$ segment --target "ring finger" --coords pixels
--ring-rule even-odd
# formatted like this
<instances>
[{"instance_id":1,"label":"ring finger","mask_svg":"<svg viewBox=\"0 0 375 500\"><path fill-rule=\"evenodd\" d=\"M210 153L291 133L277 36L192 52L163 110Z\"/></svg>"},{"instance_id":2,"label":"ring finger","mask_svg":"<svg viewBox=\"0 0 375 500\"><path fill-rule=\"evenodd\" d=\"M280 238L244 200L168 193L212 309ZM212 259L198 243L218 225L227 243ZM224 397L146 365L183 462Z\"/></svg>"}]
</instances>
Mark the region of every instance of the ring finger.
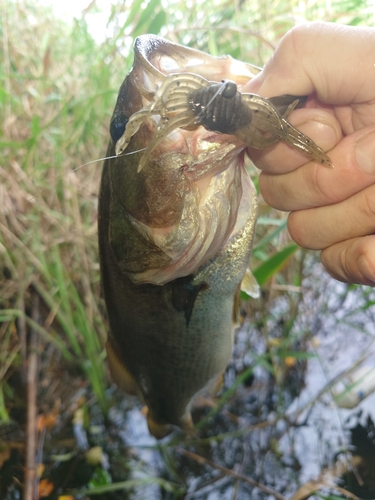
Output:
<instances>
[{"instance_id":1,"label":"ring finger","mask_svg":"<svg viewBox=\"0 0 375 500\"><path fill-rule=\"evenodd\" d=\"M291 212L288 219L288 228L291 235L294 240L303 247L317 250L326 248L339 242L352 238L370 235L375 233L375 184L374 184L345 200L337 204Z\"/></svg>"}]
</instances>

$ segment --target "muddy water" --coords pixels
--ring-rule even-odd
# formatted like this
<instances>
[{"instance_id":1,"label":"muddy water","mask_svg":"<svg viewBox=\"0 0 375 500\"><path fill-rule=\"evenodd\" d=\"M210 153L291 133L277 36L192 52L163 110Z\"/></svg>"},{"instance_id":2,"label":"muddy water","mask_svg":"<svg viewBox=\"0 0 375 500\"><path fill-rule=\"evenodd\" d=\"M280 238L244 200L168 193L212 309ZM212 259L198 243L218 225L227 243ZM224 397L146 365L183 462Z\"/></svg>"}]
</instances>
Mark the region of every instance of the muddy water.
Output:
<instances>
[{"instance_id":1,"label":"muddy water","mask_svg":"<svg viewBox=\"0 0 375 500\"><path fill-rule=\"evenodd\" d=\"M191 441L179 435L163 440L161 446L148 434L145 420L138 407L125 412L125 407L112 410L112 418L117 414L117 423L123 429L118 435L132 451L133 457L150 475L162 477L182 486L187 492L180 498L209 499L242 499L271 498L262 489L237 480L207 465L202 465L179 451L181 447L194 452L222 466L249 477L289 498L307 481L318 480L323 471L332 483L351 488L364 497L371 498L375 497L374 480L366 476L368 469L359 455L362 449L368 450L366 460L375 460L371 447L375 437L371 421L375 416L375 392L352 409L339 408L335 403L329 388L331 382L365 356L364 364L375 368L375 309L370 305L375 299L375 292L371 289L348 287L329 278L317 263L312 263L310 278L306 278L303 284L302 301L290 296L294 293L283 293L272 300L272 311L265 323L262 319L262 306L254 309L256 324L249 317L237 333L233 357L226 374L225 389L230 388L238 375L253 365L253 370L227 401L219 412L207 421L195 440ZM134 498L176 498L173 494L164 492L155 485L134 493ZM212 411L213 400L206 400L192 413L197 420L204 418ZM284 354L273 347L285 341L286 333L290 340ZM313 356L307 360L298 358L298 352L307 349ZM357 464L357 480L350 471L353 453ZM299 312L292 322L291 308L299 301ZM281 357L291 352L289 362L287 368ZM345 480L338 480L334 475L345 473ZM366 438L365 442L354 441L358 435ZM337 382L332 384L333 389L343 388ZM337 459L340 463L339 471L334 470Z\"/></svg>"}]
</instances>

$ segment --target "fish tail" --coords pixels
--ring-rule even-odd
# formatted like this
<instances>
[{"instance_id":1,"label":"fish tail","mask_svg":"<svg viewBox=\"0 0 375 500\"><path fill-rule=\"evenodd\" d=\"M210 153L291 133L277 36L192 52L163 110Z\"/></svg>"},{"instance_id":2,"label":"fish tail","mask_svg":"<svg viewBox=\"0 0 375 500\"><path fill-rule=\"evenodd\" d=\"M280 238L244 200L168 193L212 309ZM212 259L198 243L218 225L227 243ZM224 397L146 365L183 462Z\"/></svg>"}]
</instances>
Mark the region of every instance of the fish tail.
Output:
<instances>
[{"instance_id":1,"label":"fish tail","mask_svg":"<svg viewBox=\"0 0 375 500\"><path fill-rule=\"evenodd\" d=\"M156 421L152 414L152 413L148 407L147 416L147 423L150 434L154 436L155 438L160 439L164 438L172 432L173 428L171 425L167 424L162 424Z\"/></svg>"}]
</instances>

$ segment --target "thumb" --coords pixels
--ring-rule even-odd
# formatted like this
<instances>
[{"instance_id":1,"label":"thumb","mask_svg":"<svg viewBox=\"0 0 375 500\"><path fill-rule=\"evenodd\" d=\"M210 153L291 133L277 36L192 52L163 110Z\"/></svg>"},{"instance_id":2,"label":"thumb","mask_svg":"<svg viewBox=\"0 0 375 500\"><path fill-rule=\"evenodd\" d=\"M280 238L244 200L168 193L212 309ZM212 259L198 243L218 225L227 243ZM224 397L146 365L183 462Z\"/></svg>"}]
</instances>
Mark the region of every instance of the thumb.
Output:
<instances>
[{"instance_id":1,"label":"thumb","mask_svg":"<svg viewBox=\"0 0 375 500\"><path fill-rule=\"evenodd\" d=\"M315 92L319 101L324 103L338 105L342 104L367 102L375 98L375 68L374 64L375 42L375 32L373 28L347 26L331 23L316 22L303 24L295 27L283 37L274 54L264 67L263 71L243 88L243 92L254 92L266 97L285 94L302 95L309 95Z\"/></svg>"}]
</instances>

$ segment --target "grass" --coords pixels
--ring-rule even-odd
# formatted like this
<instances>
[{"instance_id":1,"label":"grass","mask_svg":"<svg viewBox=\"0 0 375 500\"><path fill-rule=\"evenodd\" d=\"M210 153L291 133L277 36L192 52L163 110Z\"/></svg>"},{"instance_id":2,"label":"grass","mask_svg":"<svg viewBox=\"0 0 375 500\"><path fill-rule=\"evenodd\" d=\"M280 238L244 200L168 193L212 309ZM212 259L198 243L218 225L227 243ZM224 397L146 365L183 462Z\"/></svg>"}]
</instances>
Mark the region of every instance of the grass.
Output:
<instances>
[{"instance_id":1,"label":"grass","mask_svg":"<svg viewBox=\"0 0 375 500\"><path fill-rule=\"evenodd\" d=\"M104 409L106 405L104 391L106 384L103 347L106 331L98 299L100 295L96 234L97 193L100 176L100 164L94 164L83 170L73 171L83 163L103 156L105 145L101 138L107 136L108 110L113 103L116 94L107 65L99 60L94 62L92 58L96 45L88 33L86 23L76 23L70 28L55 19L50 12L31 3L19 4L7 2L5 22L3 26L5 36L2 87L3 134L1 138L3 157L1 172L2 212L0 218L1 242L4 270L9 279L2 282L1 307L8 310L8 316L2 325L2 334L7 337L17 318L29 318L28 310L34 293L39 296L48 312L39 328L54 338L64 359L80 364ZM18 27L19 23L26 27L20 40ZM39 38L41 33L45 34L39 46Z\"/></svg>"},{"instance_id":2,"label":"grass","mask_svg":"<svg viewBox=\"0 0 375 500\"><path fill-rule=\"evenodd\" d=\"M281 36L301 18L356 24L375 25L372 2L351 0L336 2L284 0L241 2L227 0L219 2L157 0L113 3L107 24L109 33L100 44L93 39L85 16L68 24L59 21L50 10L30 0L18 2L3 0L0 25L2 40L0 72L0 113L3 121L0 136L0 259L2 275L0 285L0 420L6 422L17 403L17 394L12 379L25 368L31 332L38 336L37 348L45 370L52 363L78 373L84 382L89 383L102 410L106 414L110 406L104 348L107 326L100 291L96 220L101 162L84 165L105 155L109 121L120 84L132 63L131 44L134 37L147 32L160 34L173 40L217 55L228 53L237 58L261 65L268 59ZM266 354L254 356L252 365L239 375L216 406L201 423L201 428L229 401L235 391L254 369L261 366L278 379L281 399L287 357L303 363L309 355L295 348L298 342L305 338L307 330L300 324L299 313L303 297L291 289L298 289L305 277L306 254L292 244L285 230L285 217L261 204L261 215L253 257L255 274L264 288L264 299L261 306L253 304L248 305L269 346ZM138 482L158 482L162 488L181 490L165 480L150 477ZM367 292L360 309L365 310L374 302L373 296ZM285 301L275 309L275 301L282 296ZM221 439L214 436L205 439L206 444ZM96 6L94 1L86 14L94 13ZM134 487L130 479L124 487Z\"/></svg>"}]
</instances>

